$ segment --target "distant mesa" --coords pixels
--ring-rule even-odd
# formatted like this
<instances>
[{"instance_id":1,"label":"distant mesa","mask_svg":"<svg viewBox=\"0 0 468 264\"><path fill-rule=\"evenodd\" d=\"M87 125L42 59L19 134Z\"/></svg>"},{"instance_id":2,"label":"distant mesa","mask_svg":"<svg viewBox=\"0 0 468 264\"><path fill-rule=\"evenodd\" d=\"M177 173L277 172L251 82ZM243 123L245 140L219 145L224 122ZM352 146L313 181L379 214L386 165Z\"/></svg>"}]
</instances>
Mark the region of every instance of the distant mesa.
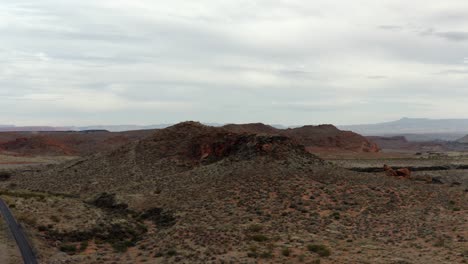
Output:
<instances>
[{"instance_id":1,"label":"distant mesa","mask_svg":"<svg viewBox=\"0 0 468 264\"><path fill-rule=\"evenodd\" d=\"M465 136L457 140L456 142L464 144L468 144L468 135Z\"/></svg>"},{"instance_id":2,"label":"distant mesa","mask_svg":"<svg viewBox=\"0 0 468 264\"><path fill-rule=\"evenodd\" d=\"M303 145L311 152L322 151L335 151L337 150L359 152L378 152L379 148L377 145L359 134L353 132L340 130L332 125L306 126L297 128L279 129L259 123L247 124L236 125L232 124L224 126L225 129L239 133L274 134L286 136L296 140Z\"/></svg>"},{"instance_id":3,"label":"distant mesa","mask_svg":"<svg viewBox=\"0 0 468 264\"><path fill-rule=\"evenodd\" d=\"M426 134L426 140L446 140L453 141L462 137L468 133L468 119L436 119L414 118L408 118L406 117L396 121L372 124L350 125L339 126L340 129L348 130L367 136L385 136L409 134Z\"/></svg>"},{"instance_id":4,"label":"distant mesa","mask_svg":"<svg viewBox=\"0 0 468 264\"><path fill-rule=\"evenodd\" d=\"M31 137L24 137L16 138L15 140L1 144L0 145L0 150L22 154L31 155L71 155L75 154L74 151L67 146L50 138L43 136L33 136Z\"/></svg>"}]
</instances>

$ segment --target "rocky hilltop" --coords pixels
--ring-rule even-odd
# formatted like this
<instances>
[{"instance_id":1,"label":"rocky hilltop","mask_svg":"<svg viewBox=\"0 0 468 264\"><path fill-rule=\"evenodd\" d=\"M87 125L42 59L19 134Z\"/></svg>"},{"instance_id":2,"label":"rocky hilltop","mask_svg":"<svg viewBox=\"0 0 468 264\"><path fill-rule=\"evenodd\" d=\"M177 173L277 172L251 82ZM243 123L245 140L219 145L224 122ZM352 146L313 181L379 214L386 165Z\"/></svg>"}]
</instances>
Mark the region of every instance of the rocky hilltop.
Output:
<instances>
[{"instance_id":1,"label":"rocky hilltop","mask_svg":"<svg viewBox=\"0 0 468 264\"><path fill-rule=\"evenodd\" d=\"M113 151L101 153L66 163L42 172L50 176L45 177L38 175L37 182L18 182L28 188L36 185L52 191L57 188L75 194L95 193L112 189L121 192L133 192L146 190L150 192L167 184L166 180L171 180L174 174L189 171L201 166L219 162L229 163L255 160L262 162L269 160L286 160L303 159L317 162L321 159L306 151L304 147L293 140L284 136L276 135L259 135L243 133L234 133L222 128L209 127L195 122L186 122L164 129L155 131L153 135L139 141L127 144Z\"/></svg>"},{"instance_id":2,"label":"rocky hilltop","mask_svg":"<svg viewBox=\"0 0 468 264\"><path fill-rule=\"evenodd\" d=\"M263 124L257 123L255 124L244 124L238 125L232 124L224 126L224 128L234 132L243 132L261 134L274 134L286 136L294 139L298 142L306 147L310 152L325 151L336 151L371 152L379 152L379 147L374 143L362 136L353 132L340 130L332 125L306 126L291 129L279 129Z\"/></svg>"}]
</instances>

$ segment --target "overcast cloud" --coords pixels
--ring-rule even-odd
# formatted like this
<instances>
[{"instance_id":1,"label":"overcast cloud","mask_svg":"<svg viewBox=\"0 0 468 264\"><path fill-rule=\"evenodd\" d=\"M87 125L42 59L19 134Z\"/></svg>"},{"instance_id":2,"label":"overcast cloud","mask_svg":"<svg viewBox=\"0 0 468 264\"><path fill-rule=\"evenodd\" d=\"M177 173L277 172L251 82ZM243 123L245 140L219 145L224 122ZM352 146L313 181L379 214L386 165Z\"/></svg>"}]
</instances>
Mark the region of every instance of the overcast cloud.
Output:
<instances>
[{"instance_id":1,"label":"overcast cloud","mask_svg":"<svg viewBox=\"0 0 468 264\"><path fill-rule=\"evenodd\" d=\"M402 0L363 0L359 1L315 0L201 0L197 1L175 0L168 1L152 0L0 0L0 124L35 125L146 124L171 123L187 120L199 120L205 122L261 122L286 125L327 123L346 124L385 121L403 117L468 118L468 1Z\"/></svg>"}]
</instances>

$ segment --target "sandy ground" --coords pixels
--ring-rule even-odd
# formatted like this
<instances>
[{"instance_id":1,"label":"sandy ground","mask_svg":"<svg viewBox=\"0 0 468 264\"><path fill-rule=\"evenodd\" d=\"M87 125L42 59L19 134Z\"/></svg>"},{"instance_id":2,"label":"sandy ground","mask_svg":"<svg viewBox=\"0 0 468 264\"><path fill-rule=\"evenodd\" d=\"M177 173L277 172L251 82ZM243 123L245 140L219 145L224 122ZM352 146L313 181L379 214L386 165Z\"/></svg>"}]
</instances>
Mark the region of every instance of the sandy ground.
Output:
<instances>
[{"instance_id":1,"label":"sandy ground","mask_svg":"<svg viewBox=\"0 0 468 264\"><path fill-rule=\"evenodd\" d=\"M404 153L394 153L383 152L381 153L320 153L318 154L321 158L345 168L362 167L383 167L384 163L390 166L397 166L401 167L406 166L416 166L420 167L427 166L462 165L468 165L468 152L454 152L432 153L423 153L419 155Z\"/></svg>"},{"instance_id":2,"label":"sandy ground","mask_svg":"<svg viewBox=\"0 0 468 264\"><path fill-rule=\"evenodd\" d=\"M2 218L0 216L0 263L3 264L15 264L22 263L21 257L19 252L13 239L10 234L6 225Z\"/></svg>"}]
</instances>

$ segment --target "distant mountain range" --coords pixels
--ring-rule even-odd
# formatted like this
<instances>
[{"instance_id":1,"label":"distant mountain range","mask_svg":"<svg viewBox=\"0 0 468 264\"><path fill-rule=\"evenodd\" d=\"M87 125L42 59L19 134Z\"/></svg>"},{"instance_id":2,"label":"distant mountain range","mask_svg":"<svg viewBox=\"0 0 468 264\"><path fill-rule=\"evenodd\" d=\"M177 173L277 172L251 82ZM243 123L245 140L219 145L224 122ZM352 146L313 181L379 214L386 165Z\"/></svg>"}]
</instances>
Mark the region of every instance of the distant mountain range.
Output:
<instances>
[{"instance_id":1,"label":"distant mountain range","mask_svg":"<svg viewBox=\"0 0 468 264\"><path fill-rule=\"evenodd\" d=\"M404 118L395 121L373 124L347 125L337 126L339 129L344 130L352 131L359 134L367 136L404 136L410 141L430 141L435 140L454 141L468 135L468 119L436 119L414 118ZM59 127L45 126L26 126L0 125L0 132L13 131L74 131L97 130L105 130L113 132L118 132L135 130L162 129L170 126L173 124L158 124L156 125L108 125ZM270 126L280 129L285 129L289 127L287 126L276 124ZM213 123L205 123L208 125L217 127L225 124Z\"/></svg>"},{"instance_id":2,"label":"distant mountain range","mask_svg":"<svg viewBox=\"0 0 468 264\"><path fill-rule=\"evenodd\" d=\"M456 140L468 134L468 119L436 119L414 118L403 118L396 121L382 123L372 124L338 126L340 129L352 131L367 136L385 136L404 135L408 140L413 141L444 140Z\"/></svg>"},{"instance_id":3,"label":"distant mountain range","mask_svg":"<svg viewBox=\"0 0 468 264\"><path fill-rule=\"evenodd\" d=\"M60 127L48 126L26 126L4 125L0 125L0 132L42 132L65 131L81 131L100 130L104 130L112 132L119 132L141 130L159 129L163 129L171 126L174 124L167 124L145 125L106 125L84 126L64 126ZM214 123L203 123L206 125L216 127L220 127L226 124ZM289 127L278 124L271 125L271 126L278 129L285 129Z\"/></svg>"},{"instance_id":4,"label":"distant mountain range","mask_svg":"<svg viewBox=\"0 0 468 264\"><path fill-rule=\"evenodd\" d=\"M15 132L22 131L33 132L66 131L76 131L99 130L105 130L113 132L118 132L136 130L158 129L165 128L171 125L168 124L162 124L158 125L141 126L137 125L113 125L105 126L107 125L89 126L85 126L81 127L75 126L66 127L66 126L62 127L44 126L20 126L4 125L0 125L0 132Z\"/></svg>"}]
</instances>

